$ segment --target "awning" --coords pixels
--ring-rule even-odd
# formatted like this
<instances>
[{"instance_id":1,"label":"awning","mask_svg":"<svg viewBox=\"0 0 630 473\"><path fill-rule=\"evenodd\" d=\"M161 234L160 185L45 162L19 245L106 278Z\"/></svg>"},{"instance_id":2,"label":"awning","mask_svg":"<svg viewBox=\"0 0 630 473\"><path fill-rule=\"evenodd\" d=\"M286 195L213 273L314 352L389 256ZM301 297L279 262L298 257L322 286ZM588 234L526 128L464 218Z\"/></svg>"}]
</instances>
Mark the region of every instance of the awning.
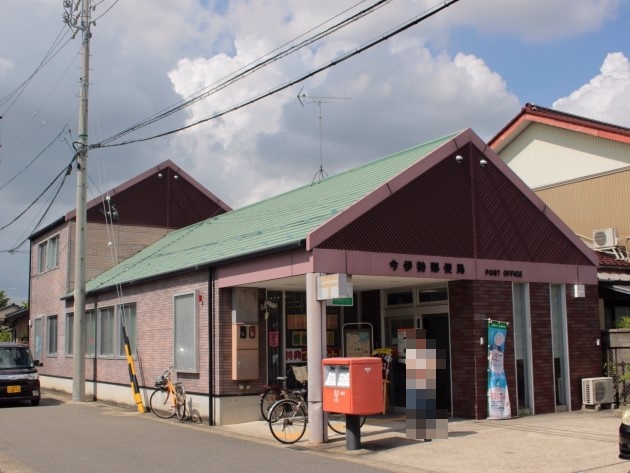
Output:
<instances>
[{"instance_id":1,"label":"awning","mask_svg":"<svg viewBox=\"0 0 630 473\"><path fill-rule=\"evenodd\" d=\"M630 286L625 286L615 285L611 285L613 286L609 286L609 288L616 292L628 295L630 295Z\"/></svg>"}]
</instances>

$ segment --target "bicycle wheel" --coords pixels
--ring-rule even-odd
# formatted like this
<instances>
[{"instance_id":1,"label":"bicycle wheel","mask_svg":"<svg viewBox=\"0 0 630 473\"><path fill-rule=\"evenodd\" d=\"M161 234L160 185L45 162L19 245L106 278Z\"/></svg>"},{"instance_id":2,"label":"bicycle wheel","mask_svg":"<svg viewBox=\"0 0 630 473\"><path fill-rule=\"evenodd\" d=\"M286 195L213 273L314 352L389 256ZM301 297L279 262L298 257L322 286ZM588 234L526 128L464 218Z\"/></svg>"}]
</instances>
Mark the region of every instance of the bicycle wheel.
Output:
<instances>
[{"instance_id":1,"label":"bicycle wheel","mask_svg":"<svg viewBox=\"0 0 630 473\"><path fill-rule=\"evenodd\" d=\"M161 418L167 419L172 417L176 414L173 408L172 402L170 398L170 393L167 387L156 389L151 395L149 404L152 412L157 416Z\"/></svg>"},{"instance_id":2,"label":"bicycle wheel","mask_svg":"<svg viewBox=\"0 0 630 473\"><path fill-rule=\"evenodd\" d=\"M345 414L329 412L328 415L328 426L335 432L342 435L346 435L346 416ZM366 416L360 416L360 427L363 426L366 420Z\"/></svg>"},{"instance_id":3,"label":"bicycle wheel","mask_svg":"<svg viewBox=\"0 0 630 473\"><path fill-rule=\"evenodd\" d=\"M302 404L293 400L286 399L278 401L274 404L269 412L269 425L272 435L280 442L286 444L293 444L300 440L304 434L308 421L307 412Z\"/></svg>"},{"instance_id":4,"label":"bicycle wheel","mask_svg":"<svg viewBox=\"0 0 630 473\"><path fill-rule=\"evenodd\" d=\"M185 390L182 384L176 384L176 414L179 421L183 421L186 416L186 397Z\"/></svg>"},{"instance_id":5,"label":"bicycle wheel","mask_svg":"<svg viewBox=\"0 0 630 473\"><path fill-rule=\"evenodd\" d=\"M261 415L265 421L269 421L269 411L273 404L284 397L278 389L270 386L264 392L261 396L260 401L259 400Z\"/></svg>"}]
</instances>

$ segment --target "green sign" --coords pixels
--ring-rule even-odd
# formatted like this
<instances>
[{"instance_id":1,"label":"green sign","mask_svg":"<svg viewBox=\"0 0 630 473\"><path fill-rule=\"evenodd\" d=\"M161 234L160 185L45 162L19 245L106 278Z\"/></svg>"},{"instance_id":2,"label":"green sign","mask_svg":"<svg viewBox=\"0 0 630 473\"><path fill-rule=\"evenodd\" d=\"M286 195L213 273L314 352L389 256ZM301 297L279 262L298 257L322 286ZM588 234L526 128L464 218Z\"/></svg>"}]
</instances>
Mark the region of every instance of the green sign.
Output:
<instances>
[{"instance_id":1,"label":"green sign","mask_svg":"<svg viewBox=\"0 0 630 473\"><path fill-rule=\"evenodd\" d=\"M353 306L353 297L347 297L343 298L334 298L331 300L329 300L329 305L334 306Z\"/></svg>"}]
</instances>

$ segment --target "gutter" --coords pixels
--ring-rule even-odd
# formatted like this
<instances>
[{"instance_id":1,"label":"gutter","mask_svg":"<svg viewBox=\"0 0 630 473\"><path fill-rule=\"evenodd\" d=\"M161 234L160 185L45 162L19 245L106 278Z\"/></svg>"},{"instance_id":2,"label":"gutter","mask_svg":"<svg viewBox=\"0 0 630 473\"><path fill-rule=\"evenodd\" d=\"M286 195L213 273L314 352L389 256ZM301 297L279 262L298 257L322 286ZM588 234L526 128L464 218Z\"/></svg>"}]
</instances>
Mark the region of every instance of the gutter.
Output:
<instances>
[{"instance_id":1,"label":"gutter","mask_svg":"<svg viewBox=\"0 0 630 473\"><path fill-rule=\"evenodd\" d=\"M208 332L209 354L209 378L208 395L209 404L208 408L209 416L208 422L210 427L215 425L214 416L214 404L213 400L214 380L213 374L214 368L213 343L214 295L214 268L209 266L208 271Z\"/></svg>"}]
</instances>

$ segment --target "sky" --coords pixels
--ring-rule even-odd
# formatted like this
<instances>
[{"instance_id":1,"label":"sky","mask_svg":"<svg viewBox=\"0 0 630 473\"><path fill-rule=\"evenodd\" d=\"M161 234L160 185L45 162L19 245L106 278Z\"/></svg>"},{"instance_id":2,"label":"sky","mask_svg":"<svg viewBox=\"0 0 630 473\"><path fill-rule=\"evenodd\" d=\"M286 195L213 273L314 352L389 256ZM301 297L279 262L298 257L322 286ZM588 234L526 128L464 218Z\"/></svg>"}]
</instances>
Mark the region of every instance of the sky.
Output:
<instances>
[{"instance_id":1,"label":"sky","mask_svg":"<svg viewBox=\"0 0 630 473\"><path fill-rule=\"evenodd\" d=\"M88 200L169 159L234 209L315 181L324 173L330 175L468 127L486 141L496 135L527 102L630 128L630 0L460 0L383 42L318 73L310 74L446 3L435 0L391 0L348 25L288 53L288 49L375 4L377 0L92 0L88 113L89 145L132 143L91 149L88 159ZM55 180L72 160L78 125L82 35L63 23L63 0L31 0L27 2L4 2L0 23L0 289L16 303L28 300L29 235L76 207L76 173ZM203 92L204 97L156 122L112 141L113 137ZM242 72L281 52L287 53L246 75ZM190 125L187 129L159 138L144 140ZM211 116L244 105L215 119ZM282 86L282 91L258 98Z\"/></svg>"}]
</instances>

